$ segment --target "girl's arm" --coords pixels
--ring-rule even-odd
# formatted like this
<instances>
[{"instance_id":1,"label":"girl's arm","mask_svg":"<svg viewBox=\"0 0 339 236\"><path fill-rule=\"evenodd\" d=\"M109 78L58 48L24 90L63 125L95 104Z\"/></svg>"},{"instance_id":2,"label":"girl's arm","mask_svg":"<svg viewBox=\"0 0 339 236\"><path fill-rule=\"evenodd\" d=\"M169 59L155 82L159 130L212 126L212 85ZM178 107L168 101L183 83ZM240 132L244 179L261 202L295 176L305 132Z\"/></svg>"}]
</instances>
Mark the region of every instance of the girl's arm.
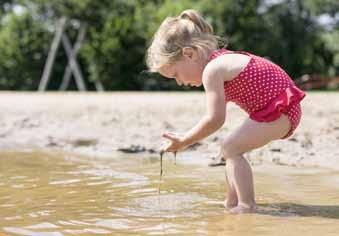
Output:
<instances>
[{"instance_id":1,"label":"girl's arm","mask_svg":"<svg viewBox=\"0 0 339 236\"><path fill-rule=\"evenodd\" d=\"M210 135L220 128L224 124L226 113L226 108L224 90L224 85L225 71L223 67L219 61L215 60L208 64L205 69L203 75L203 85L205 89L207 105L207 114L190 130L185 134L181 141L183 142L184 146L190 145Z\"/></svg>"}]
</instances>

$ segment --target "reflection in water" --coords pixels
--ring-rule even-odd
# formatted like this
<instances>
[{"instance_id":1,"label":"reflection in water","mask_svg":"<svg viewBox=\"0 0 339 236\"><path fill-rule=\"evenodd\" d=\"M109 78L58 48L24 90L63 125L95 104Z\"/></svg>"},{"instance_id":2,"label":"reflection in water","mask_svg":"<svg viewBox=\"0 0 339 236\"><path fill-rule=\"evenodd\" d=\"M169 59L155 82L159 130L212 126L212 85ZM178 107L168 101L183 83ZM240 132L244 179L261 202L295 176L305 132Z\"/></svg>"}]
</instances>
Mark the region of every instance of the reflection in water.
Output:
<instances>
[{"instance_id":1,"label":"reflection in water","mask_svg":"<svg viewBox=\"0 0 339 236\"><path fill-rule=\"evenodd\" d=\"M161 194L158 196L159 172L159 162L154 160L153 156L148 159L137 156L126 156L107 159L81 157L67 154L54 154L39 152L26 153L14 152L0 153L0 235L58 236L63 235L157 235L161 234L184 235L290 235L336 235L339 230L339 191L338 180L339 174L317 169L301 169L289 167L262 166L254 168L259 213L250 215L232 215L223 209L222 205L225 188L223 168L211 168L180 163L176 165L169 158L164 158L164 174L161 185Z\"/></svg>"}]
</instances>

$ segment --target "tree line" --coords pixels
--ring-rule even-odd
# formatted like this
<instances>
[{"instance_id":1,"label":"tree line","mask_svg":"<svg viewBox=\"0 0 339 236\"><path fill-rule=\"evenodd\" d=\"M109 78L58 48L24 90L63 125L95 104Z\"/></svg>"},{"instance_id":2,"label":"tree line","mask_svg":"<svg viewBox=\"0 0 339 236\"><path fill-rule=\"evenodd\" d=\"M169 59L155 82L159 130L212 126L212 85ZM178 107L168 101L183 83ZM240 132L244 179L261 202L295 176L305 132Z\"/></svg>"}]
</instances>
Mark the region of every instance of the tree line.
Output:
<instances>
[{"instance_id":1,"label":"tree line","mask_svg":"<svg viewBox=\"0 0 339 236\"><path fill-rule=\"evenodd\" d=\"M339 3L335 0L222 0L103 0L99 1L85 0L0 0L0 90L36 90L38 86L56 28L56 21L63 16L68 18L67 33L73 43L75 41L80 24L87 24L86 37L77 57L89 88L94 90L93 81L101 80L106 90L170 90L179 89L174 82L163 79L160 75L147 72L145 65L145 52L154 33L162 20L167 16L173 16L188 8L193 8L199 11L213 26L216 34L226 38L230 49L248 51L267 58L278 64L288 72L293 79L305 74L320 74L330 76L338 75L339 67L339 32L338 15ZM67 62L66 52L60 47L57 54L48 89L55 90L59 88ZM70 89L76 89L73 81ZM184 86L182 90L190 90Z\"/></svg>"}]
</instances>

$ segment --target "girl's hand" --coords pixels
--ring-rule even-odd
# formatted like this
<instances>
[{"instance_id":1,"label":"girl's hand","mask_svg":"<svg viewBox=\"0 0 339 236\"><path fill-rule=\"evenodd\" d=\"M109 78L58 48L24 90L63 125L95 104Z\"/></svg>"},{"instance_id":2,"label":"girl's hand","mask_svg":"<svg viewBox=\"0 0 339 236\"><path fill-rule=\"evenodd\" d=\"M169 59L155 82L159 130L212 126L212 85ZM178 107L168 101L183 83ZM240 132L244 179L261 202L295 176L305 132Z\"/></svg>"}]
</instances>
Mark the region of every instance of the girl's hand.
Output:
<instances>
[{"instance_id":1,"label":"girl's hand","mask_svg":"<svg viewBox=\"0 0 339 236\"><path fill-rule=\"evenodd\" d=\"M165 148L163 148L163 151L168 152L176 152L181 149L185 147L183 140L184 139L177 134L169 132L166 133L165 132L162 136L167 139L170 140L170 143L165 146Z\"/></svg>"}]
</instances>

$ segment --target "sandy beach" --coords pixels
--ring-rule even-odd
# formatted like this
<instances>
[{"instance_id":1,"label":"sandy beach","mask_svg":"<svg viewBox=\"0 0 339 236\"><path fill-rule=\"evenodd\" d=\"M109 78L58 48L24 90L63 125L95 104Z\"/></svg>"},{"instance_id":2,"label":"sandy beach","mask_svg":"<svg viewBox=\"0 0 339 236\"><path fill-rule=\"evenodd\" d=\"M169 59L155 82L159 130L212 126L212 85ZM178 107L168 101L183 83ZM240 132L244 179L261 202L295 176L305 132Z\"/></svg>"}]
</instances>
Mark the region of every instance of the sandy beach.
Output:
<instances>
[{"instance_id":1,"label":"sandy beach","mask_svg":"<svg viewBox=\"0 0 339 236\"><path fill-rule=\"evenodd\" d=\"M198 122L205 112L205 105L204 94L200 92L192 92L188 93L172 92L151 93L143 92L80 93L34 93L0 92L0 151L42 149L67 151L95 156L113 156L126 152L130 155L156 155L164 141L160 135L165 131L171 131L181 133L185 132ZM327 93L319 92L308 93L302 104L304 114L300 125L294 135L286 140L275 141L260 149L255 150L245 155L254 165L270 162L280 165L316 167L321 167L339 170L339 92L333 92ZM211 136L179 154L183 160L186 156L195 163L205 164L218 153L220 140L234 130L248 116L234 104L229 104L227 108L227 116L226 121L222 128Z\"/></svg>"}]
</instances>

